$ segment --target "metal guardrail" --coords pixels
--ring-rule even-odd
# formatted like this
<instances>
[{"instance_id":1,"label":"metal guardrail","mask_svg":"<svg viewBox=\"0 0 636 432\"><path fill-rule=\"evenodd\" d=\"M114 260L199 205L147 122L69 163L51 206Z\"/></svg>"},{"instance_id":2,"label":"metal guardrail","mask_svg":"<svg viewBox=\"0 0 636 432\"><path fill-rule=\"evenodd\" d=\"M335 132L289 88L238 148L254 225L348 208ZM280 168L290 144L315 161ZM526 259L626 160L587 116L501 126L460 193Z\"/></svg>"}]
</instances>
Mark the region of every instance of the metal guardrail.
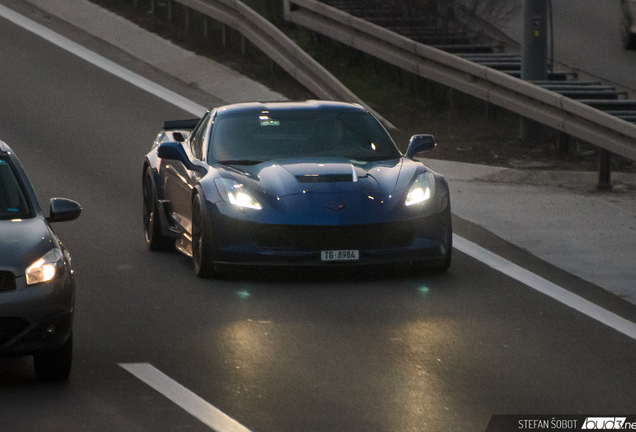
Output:
<instances>
[{"instance_id":1,"label":"metal guardrail","mask_svg":"<svg viewBox=\"0 0 636 432\"><path fill-rule=\"evenodd\" d=\"M388 129L397 129L391 123L367 105L345 86L334 76L310 56L281 31L270 22L239 0L168 0L169 16L172 17L172 3L178 3L190 9L195 10L212 19L220 22L238 31L248 40L273 60L278 65L319 98L330 100L338 100L362 105L384 124ZM152 2L152 11L156 6Z\"/></svg>"},{"instance_id":2,"label":"metal guardrail","mask_svg":"<svg viewBox=\"0 0 636 432\"><path fill-rule=\"evenodd\" d=\"M596 109L578 101L511 76L505 73L423 44L314 0L284 0L285 19L362 51L410 72L517 113L628 159L636 160L636 125Z\"/></svg>"}]
</instances>

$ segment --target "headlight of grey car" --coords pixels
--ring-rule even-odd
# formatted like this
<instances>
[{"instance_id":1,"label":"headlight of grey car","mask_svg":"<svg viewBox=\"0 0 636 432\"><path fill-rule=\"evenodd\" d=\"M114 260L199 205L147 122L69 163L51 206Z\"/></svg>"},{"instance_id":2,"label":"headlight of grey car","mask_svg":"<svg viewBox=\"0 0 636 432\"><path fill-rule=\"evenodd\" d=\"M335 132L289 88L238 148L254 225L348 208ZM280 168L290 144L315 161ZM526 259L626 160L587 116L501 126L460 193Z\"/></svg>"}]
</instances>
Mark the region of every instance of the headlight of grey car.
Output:
<instances>
[{"instance_id":1,"label":"headlight of grey car","mask_svg":"<svg viewBox=\"0 0 636 432\"><path fill-rule=\"evenodd\" d=\"M53 248L43 256L28 267L25 272L27 285L32 285L45 282L49 282L59 276L61 271L64 266L64 257L61 249Z\"/></svg>"}]
</instances>

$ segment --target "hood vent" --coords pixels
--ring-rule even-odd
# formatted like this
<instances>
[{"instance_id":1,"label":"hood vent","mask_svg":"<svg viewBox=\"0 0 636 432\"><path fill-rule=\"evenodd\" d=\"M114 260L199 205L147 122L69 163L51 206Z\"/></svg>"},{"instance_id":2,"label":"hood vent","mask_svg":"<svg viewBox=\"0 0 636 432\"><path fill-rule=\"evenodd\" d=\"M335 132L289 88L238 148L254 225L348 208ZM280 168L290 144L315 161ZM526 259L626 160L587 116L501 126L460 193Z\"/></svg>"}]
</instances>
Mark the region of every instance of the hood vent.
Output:
<instances>
[{"instance_id":1,"label":"hood vent","mask_svg":"<svg viewBox=\"0 0 636 432\"><path fill-rule=\"evenodd\" d=\"M354 182L353 174L314 174L312 175L300 175L296 176L297 180L301 183L323 183L346 182Z\"/></svg>"}]
</instances>

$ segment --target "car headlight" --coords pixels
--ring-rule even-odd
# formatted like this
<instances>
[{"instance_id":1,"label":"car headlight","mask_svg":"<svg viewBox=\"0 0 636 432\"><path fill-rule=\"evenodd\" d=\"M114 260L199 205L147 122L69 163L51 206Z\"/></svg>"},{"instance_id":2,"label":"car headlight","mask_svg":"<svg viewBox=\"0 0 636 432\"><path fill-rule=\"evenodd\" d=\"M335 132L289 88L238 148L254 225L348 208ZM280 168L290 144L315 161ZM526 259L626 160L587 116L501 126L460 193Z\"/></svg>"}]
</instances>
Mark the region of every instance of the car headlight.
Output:
<instances>
[{"instance_id":1,"label":"car headlight","mask_svg":"<svg viewBox=\"0 0 636 432\"><path fill-rule=\"evenodd\" d=\"M215 178L215 183L222 199L226 202L240 207L258 210L262 209L262 205L251 195L243 185L231 179L223 178Z\"/></svg>"},{"instance_id":2,"label":"car headlight","mask_svg":"<svg viewBox=\"0 0 636 432\"><path fill-rule=\"evenodd\" d=\"M429 172L427 172L417 176L408 193L405 201L405 205L408 206L424 202L431 198L435 193L435 178L433 174Z\"/></svg>"},{"instance_id":3,"label":"car headlight","mask_svg":"<svg viewBox=\"0 0 636 432\"><path fill-rule=\"evenodd\" d=\"M56 278L60 273L64 265L64 257L61 250L56 248L52 249L43 256L28 267L25 272L27 285L31 285L50 281Z\"/></svg>"}]
</instances>

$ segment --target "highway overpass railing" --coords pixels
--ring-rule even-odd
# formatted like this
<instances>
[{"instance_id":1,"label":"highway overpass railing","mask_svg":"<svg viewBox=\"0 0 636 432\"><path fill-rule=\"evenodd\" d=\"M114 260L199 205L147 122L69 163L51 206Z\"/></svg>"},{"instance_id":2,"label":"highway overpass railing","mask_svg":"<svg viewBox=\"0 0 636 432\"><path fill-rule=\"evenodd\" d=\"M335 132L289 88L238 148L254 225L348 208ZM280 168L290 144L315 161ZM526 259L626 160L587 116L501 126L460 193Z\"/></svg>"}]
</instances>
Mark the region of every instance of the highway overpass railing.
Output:
<instances>
[{"instance_id":1,"label":"highway overpass railing","mask_svg":"<svg viewBox=\"0 0 636 432\"><path fill-rule=\"evenodd\" d=\"M415 74L509 110L592 144L604 150L636 161L636 125L601 111L578 101L511 76L505 73L418 42L315 0L284 0L285 20L331 38Z\"/></svg>"}]
</instances>

